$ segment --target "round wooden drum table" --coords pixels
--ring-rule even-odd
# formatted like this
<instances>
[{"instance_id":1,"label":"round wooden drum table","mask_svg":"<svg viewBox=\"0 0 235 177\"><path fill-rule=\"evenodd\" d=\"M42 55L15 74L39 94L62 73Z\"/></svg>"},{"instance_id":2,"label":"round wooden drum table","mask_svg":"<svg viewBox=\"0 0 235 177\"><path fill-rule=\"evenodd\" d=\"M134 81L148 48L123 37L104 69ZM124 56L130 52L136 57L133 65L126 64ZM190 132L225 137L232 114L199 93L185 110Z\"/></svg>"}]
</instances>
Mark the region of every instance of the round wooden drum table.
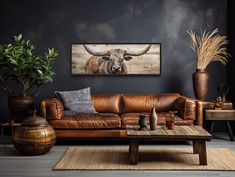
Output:
<instances>
[{"instance_id":1,"label":"round wooden drum table","mask_svg":"<svg viewBox=\"0 0 235 177\"><path fill-rule=\"evenodd\" d=\"M25 119L20 127L17 127L14 133L13 138L14 147L20 152L27 155L41 155L46 153L52 148L56 141L56 135L54 130L48 123L45 118L44 118L37 116L32 116Z\"/></svg>"}]
</instances>

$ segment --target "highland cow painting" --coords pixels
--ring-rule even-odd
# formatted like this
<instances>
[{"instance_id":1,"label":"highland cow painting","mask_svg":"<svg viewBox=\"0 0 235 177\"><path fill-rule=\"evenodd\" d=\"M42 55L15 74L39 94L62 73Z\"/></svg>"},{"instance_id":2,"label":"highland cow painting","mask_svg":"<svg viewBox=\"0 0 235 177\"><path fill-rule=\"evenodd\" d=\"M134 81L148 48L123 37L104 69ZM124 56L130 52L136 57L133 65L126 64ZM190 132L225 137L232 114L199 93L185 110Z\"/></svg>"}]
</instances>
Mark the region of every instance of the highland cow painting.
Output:
<instances>
[{"instance_id":1,"label":"highland cow painting","mask_svg":"<svg viewBox=\"0 0 235 177\"><path fill-rule=\"evenodd\" d=\"M158 42L153 44L71 44L71 71L73 75L78 75L82 74L91 75L160 75L161 57L161 46Z\"/></svg>"}]
</instances>

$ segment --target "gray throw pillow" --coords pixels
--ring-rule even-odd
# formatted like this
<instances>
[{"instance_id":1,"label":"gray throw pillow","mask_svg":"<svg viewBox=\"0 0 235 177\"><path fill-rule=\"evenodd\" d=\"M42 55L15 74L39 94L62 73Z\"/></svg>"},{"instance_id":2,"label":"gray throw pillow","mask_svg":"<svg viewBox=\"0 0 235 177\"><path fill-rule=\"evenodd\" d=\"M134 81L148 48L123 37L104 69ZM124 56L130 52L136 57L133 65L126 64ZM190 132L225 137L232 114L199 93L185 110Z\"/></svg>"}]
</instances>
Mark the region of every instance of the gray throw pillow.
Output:
<instances>
[{"instance_id":1,"label":"gray throw pillow","mask_svg":"<svg viewBox=\"0 0 235 177\"><path fill-rule=\"evenodd\" d=\"M64 113L65 116L74 116L79 115L77 113L71 110L65 110Z\"/></svg>"},{"instance_id":2,"label":"gray throw pillow","mask_svg":"<svg viewBox=\"0 0 235 177\"><path fill-rule=\"evenodd\" d=\"M92 103L90 92L90 88L89 87L84 89L72 91L56 91L55 93L63 102L65 109L69 110L71 111L66 112L69 116L71 112L71 115L78 114L95 114L97 113Z\"/></svg>"}]
</instances>

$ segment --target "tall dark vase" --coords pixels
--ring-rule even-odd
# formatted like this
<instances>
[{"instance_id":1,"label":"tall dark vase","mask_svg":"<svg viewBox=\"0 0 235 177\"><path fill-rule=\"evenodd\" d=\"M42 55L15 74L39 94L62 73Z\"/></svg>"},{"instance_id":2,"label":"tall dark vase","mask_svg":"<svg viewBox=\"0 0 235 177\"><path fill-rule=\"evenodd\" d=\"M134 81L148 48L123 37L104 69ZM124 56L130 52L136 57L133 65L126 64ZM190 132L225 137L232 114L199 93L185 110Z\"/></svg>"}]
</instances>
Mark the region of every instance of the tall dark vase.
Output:
<instances>
[{"instance_id":1,"label":"tall dark vase","mask_svg":"<svg viewBox=\"0 0 235 177\"><path fill-rule=\"evenodd\" d=\"M207 95L208 91L208 86L209 76L208 72L204 69L197 69L196 72L193 73L193 85L195 96L198 100L204 101Z\"/></svg>"},{"instance_id":2,"label":"tall dark vase","mask_svg":"<svg viewBox=\"0 0 235 177\"><path fill-rule=\"evenodd\" d=\"M21 122L26 118L30 116L30 112L32 113L34 109L35 98L31 96L27 96L23 97L19 96L9 96L8 101L8 108L10 112L11 116L12 117L10 118L16 122Z\"/></svg>"}]
</instances>

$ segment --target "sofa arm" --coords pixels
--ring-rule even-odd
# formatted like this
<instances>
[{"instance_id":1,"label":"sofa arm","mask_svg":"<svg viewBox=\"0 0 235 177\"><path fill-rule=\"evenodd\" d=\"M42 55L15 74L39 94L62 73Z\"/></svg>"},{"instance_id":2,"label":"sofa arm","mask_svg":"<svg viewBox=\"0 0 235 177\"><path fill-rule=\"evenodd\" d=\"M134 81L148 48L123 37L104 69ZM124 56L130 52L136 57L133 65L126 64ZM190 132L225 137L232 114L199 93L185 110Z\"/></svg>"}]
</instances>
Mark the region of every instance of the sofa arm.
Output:
<instances>
[{"instance_id":1,"label":"sofa arm","mask_svg":"<svg viewBox=\"0 0 235 177\"><path fill-rule=\"evenodd\" d=\"M179 116L184 119L187 120L194 120L195 124L198 125L202 126L202 113L201 106L202 106L198 100L189 97L183 96L179 96L173 103L173 109L177 111Z\"/></svg>"},{"instance_id":2,"label":"sofa arm","mask_svg":"<svg viewBox=\"0 0 235 177\"><path fill-rule=\"evenodd\" d=\"M41 102L40 109L42 116L48 120L52 120L61 119L64 114L64 107L62 102L57 98L50 98L46 100L42 100Z\"/></svg>"}]
</instances>

